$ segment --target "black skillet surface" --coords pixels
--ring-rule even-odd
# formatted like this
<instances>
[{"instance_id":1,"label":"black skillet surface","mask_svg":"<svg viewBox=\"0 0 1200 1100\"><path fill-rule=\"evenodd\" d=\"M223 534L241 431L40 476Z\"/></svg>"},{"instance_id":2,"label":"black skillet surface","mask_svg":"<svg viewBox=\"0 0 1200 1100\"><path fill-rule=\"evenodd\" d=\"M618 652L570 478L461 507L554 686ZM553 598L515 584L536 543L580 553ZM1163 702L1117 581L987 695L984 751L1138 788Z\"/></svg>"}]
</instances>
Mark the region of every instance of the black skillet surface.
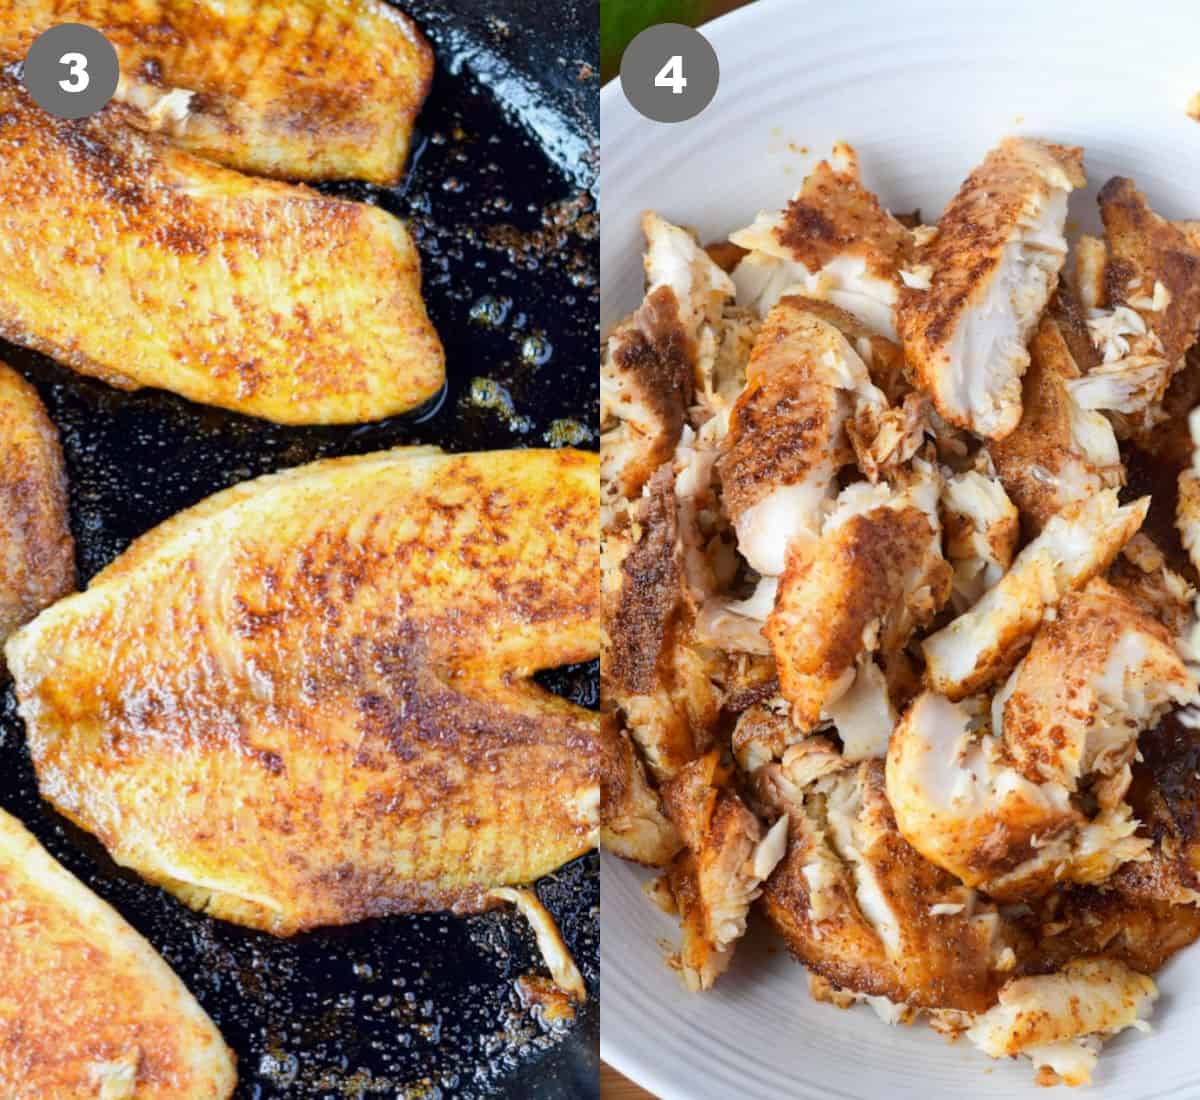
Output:
<instances>
[{"instance_id":1,"label":"black skillet surface","mask_svg":"<svg viewBox=\"0 0 1200 1100\"><path fill-rule=\"evenodd\" d=\"M378 204L408 220L422 251L428 307L447 349L449 382L443 398L416 414L368 426L331 429L287 429L209 409L157 391L123 394L59 368L34 354L0 344L0 355L35 383L61 433L71 485L71 515L82 584L143 531L211 493L247 478L322 457L417 442L464 450L570 443L595 447L598 243L592 202L596 163L598 18L595 0L546 5L518 0L448 4L415 0L404 5L430 36L440 62L408 179L394 191L341 183L327 190ZM511 911L460 919L439 915L394 918L280 941L197 915L114 865L94 840L64 822L39 800L11 690L6 686L0 708L0 805L22 819L67 867L112 904L157 947L207 1009L239 1057L239 1100L276 1098L471 1097L589 1098L598 1095L598 860L587 856L537 884L587 980L590 1000L571 1027L549 1032L520 1003L513 981L542 967L529 927ZM547 685L588 705L597 704L597 668L593 665L545 675Z\"/></svg>"}]
</instances>

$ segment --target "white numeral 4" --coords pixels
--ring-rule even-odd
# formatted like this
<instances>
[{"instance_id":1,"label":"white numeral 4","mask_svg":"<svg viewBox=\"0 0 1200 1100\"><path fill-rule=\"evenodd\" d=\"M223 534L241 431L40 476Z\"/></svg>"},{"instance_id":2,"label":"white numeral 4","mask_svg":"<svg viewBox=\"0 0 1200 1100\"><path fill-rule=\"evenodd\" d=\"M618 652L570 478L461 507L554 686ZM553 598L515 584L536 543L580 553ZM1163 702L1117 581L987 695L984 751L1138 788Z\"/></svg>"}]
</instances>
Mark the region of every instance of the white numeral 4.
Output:
<instances>
[{"instance_id":1,"label":"white numeral 4","mask_svg":"<svg viewBox=\"0 0 1200 1100\"><path fill-rule=\"evenodd\" d=\"M59 80L59 86L68 93L77 93L86 89L90 82L90 77L87 71L87 56L77 52L67 52L60 59L60 63L69 66L70 79Z\"/></svg>"},{"instance_id":2,"label":"white numeral 4","mask_svg":"<svg viewBox=\"0 0 1200 1100\"><path fill-rule=\"evenodd\" d=\"M656 75L654 81L655 87L667 87L671 89L672 93L677 95L682 94L687 84L687 80L683 73L683 59L681 55L672 55Z\"/></svg>"}]
</instances>

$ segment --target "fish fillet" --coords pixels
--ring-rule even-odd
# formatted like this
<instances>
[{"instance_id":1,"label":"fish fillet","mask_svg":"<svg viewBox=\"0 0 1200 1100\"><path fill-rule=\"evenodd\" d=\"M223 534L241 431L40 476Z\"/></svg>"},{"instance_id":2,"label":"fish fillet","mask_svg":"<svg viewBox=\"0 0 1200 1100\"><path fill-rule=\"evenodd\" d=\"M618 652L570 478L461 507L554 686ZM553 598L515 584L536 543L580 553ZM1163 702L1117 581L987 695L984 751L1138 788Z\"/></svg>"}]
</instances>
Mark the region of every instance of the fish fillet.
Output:
<instances>
[{"instance_id":1,"label":"fish fillet","mask_svg":"<svg viewBox=\"0 0 1200 1100\"><path fill-rule=\"evenodd\" d=\"M0 641L33 617L38 611L75 589L74 548L67 521L67 486L58 434L33 387L15 372L0 362L0 511L4 535L0 542Z\"/></svg>"},{"instance_id":2,"label":"fish fillet","mask_svg":"<svg viewBox=\"0 0 1200 1100\"><path fill-rule=\"evenodd\" d=\"M55 861L17 820L0 810L0 1094L8 1100L46 1100L50 1098L97 1098L101 1100L224 1100L232 1094L236 1079L233 1057L212 1022L167 965L135 930Z\"/></svg>"},{"instance_id":3,"label":"fish fillet","mask_svg":"<svg viewBox=\"0 0 1200 1100\"><path fill-rule=\"evenodd\" d=\"M372 0L0 0L0 60L22 60L34 38L54 24L81 22L102 31L117 51L122 77L115 99L127 108L129 121L140 129L162 131L183 148L217 162L255 174L305 180L355 178L391 185L402 177L414 123L431 85L433 53L413 23L396 9Z\"/></svg>"},{"instance_id":4,"label":"fish fillet","mask_svg":"<svg viewBox=\"0 0 1200 1100\"><path fill-rule=\"evenodd\" d=\"M444 378L442 350L420 297L419 257L403 224L374 206L329 198L302 187L249 178L190 156L163 140L116 125L109 111L79 122L59 120L37 109L14 81L0 76L0 336L52 356L72 368L123 388L158 386L193 400L288 424L345 423L372 420L409 410L437 392Z\"/></svg>"},{"instance_id":5,"label":"fish fillet","mask_svg":"<svg viewBox=\"0 0 1200 1100\"><path fill-rule=\"evenodd\" d=\"M543 691L528 679L536 670L595 658L600 648L596 456L568 450L446 455L431 448L403 448L377 454L325 461L235 486L178 515L141 538L79 594L54 605L12 638L8 653L42 794L70 818L99 837L118 861L217 917L281 934L383 914L449 908L462 912L488 908L490 888L531 882L591 848L598 832L600 787L619 750L592 713Z\"/></svg>"}]
</instances>

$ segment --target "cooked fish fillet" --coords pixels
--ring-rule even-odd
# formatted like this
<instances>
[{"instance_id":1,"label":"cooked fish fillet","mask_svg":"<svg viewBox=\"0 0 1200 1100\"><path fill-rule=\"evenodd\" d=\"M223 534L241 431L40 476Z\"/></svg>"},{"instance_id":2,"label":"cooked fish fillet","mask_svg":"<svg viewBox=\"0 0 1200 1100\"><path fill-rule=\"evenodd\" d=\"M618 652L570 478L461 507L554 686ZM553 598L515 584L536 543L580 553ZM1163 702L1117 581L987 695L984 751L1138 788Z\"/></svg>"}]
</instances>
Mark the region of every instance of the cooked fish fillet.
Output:
<instances>
[{"instance_id":1,"label":"cooked fish fillet","mask_svg":"<svg viewBox=\"0 0 1200 1100\"><path fill-rule=\"evenodd\" d=\"M956 608L964 609L973 605L1004 576L1011 565L1020 532L1018 511L999 479L971 469L945 479L941 496L941 514L945 537L946 556L953 568L953 597Z\"/></svg>"},{"instance_id":2,"label":"cooked fish fillet","mask_svg":"<svg viewBox=\"0 0 1200 1100\"><path fill-rule=\"evenodd\" d=\"M1023 416L1017 428L1004 439L992 442L988 449L1005 488L1021 513L1027 529L1035 535L1065 504L1082 499L1102 489L1119 487L1125 478L1114 430L1102 413L1080 407L1068 384L1081 376L1058 323L1047 315L1041 322L1029 346L1030 365L1024 380Z\"/></svg>"},{"instance_id":3,"label":"cooked fish fillet","mask_svg":"<svg viewBox=\"0 0 1200 1100\"><path fill-rule=\"evenodd\" d=\"M1200 332L1200 248L1190 240L1186 232L1155 213L1131 179L1113 177L1101 189L1098 198L1110 256L1104 270L1107 298L1114 308L1123 305L1135 309L1157 341L1161 357L1175 369Z\"/></svg>"},{"instance_id":4,"label":"cooked fish fillet","mask_svg":"<svg viewBox=\"0 0 1200 1100\"><path fill-rule=\"evenodd\" d=\"M101 840L118 861L215 916L280 934L382 914L453 907L457 912L487 908L489 888L532 881L592 847L599 822L600 783L617 753L594 715L539 689L527 678L541 668L592 659L600 648L595 456L569 450L447 455L430 448L402 448L368 456L329 460L235 486L185 511L144 536L78 594L56 604L11 638L7 650L42 795Z\"/></svg>"},{"instance_id":5,"label":"cooked fish fillet","mask_svg":"<svg viewBox=\"0 0 1200 1100\"><path fill-rule=\"evenodd\" d=\"M1193 447L1191 463L1177 476L1178 495L1176 505L1175 524L1180 536L1182 544L1195 568L1200 572L1200 412L1193 412L1188 418Z\"/></svg>"},{"instance_id":6,"label":"cooked fish fillet","mask_svg":"<svg viewBox=\"0 0 1200 1100\"><path fill-rule=\"evenodd\" d=\"M783 293L799 293L825 300L853 315L875 333L895 339L893 309L900 284L900 269L913 248L910 232L881 206L876 196L861 184L857 153L848 144L837 143L830 161L820 161L783 213L760 213L752 225L731 235L731 242L750 251L733 272L740 304L752 306L764 317Z\"/></svg>"},{"instance_id":7,"label":"cooked fish fillet","mask_svg":"<svg viewBox=\"0 0 1200 1100\"><path fill-rule=\"evenodd\" d=\"M691 234L648 212L643 216L642 227L647 246L644 261L648 291L640 307L613 330L604 344L601 367L602 471L607 494L635 498L655 470L672 457L686 422L686 413L698 385L711 384L713 363L718 353L720 320L724 306L733 295L733 283L710 259Z\"/></svg>"},{"instance_id":8,"label":"cooked fish fillet","mask_svg":"<svg viewBox=\"0 0 1200 1100\"><path fill-rule=\"evenodd\" d=\"M41 112L11 78L0 76L0 230L0 335L124 389L155 385L200 402L285 423L343 423L373 420L411 409L437 392L444 378L442 349L421 301L418 255L402 223L373 206L326 197L308 189L245 177L188 155L158 138L120 127L109 113L72 123Z\"/></svg>"},{"instance_id":9,"label":"cooked fish fillet","mask_svg":"<svg viewBox=\"0 0 1200 1100\"><path fill-rule=\"evenodd\" d=\"M773 307L760 330L747 369L747 383L734 406L718 466L725 508L736 529L739 550L756 571L771 578L784 572L788 547L795 538L818 533L823 512L835 493L834 475L854 458L843 425L861 403L886 408L886 399L872 381L860 356L835 326L806 309L804 299L788 296Z\"/></svg>"},{"instance_id":10,"label":"cooked fish fillet","mask_svg":"<svg viewBox=\"0 0 1200 1100\"><path fill-rule=\"evenodd\" d=\"M602 684L606 699L623 713L625 722L656 780L666 780L707 748L720 715L721 699L717 683L722 677L725 656L696 639L694 616L686 589L674 471L668 463L649 480L644 495L630 507L621 526L603 532L602 573Z\"/></svg>"},{"instance_id":11,"label":"cooked fish fillet","mask_svg":"<svg viewBox=\"0 0 1200 1100\"><path fill-rule=\"evenodd\" d=\"M1152 979L1114 961L1102 959L1081 959L1070 962L1056 974L1013 979L1000 993L999 1003L976 1021L966 1033L973 1043L994 1058L1023 1054L1051 1074L1039 1073L1039 1084L1063 1083L1073 1086L1088 1083L1097 1058L1100 1037L1110 1036L1130 1027L1148 1031L1146 1020L1159 993Z\"/></svg>"},{"instance_id":12,"label":"cooked fish fillet","mask_svg":"<svg viewBox=\"0 0 1200 1100\"><path fill-rule=\"evenodd\" d=\"M8 1100L53 1100L76 1097L103 1100L225 1100L232 1095L236 1081L234 1059L215 1026L161 957L113 910L58 864L17 820L0 810L0 1093Z\"/></svg>"},{"instance_id":13,"label":"cooked fish fillet","mask_svg":"<svg viewBox=\"0 0 1200 1100\"><path fill-rule=\"evenodd\" d=\"M693 992L710 988L731 962L736 942L745 932L749 908L784 853L787 825L784 817L767 833L732 788L732 769L720 764L720 751L715 748L682 769L663 789L663 800L685 846L666 872L666 882L681 920L683 934L679 962L686 986Z\"/></svg>"},{"instance_id":14,"label":"cooked fish fillet","mask_svg":"<svg viewBox=\"0 0 1200 1100\"><path fill-rule=\"evenodd\" d=\"M1093 789L1102 807L1123 796L1130 780L1129 767L1135 753L1137 733L1156 724L1168 710L1197 700L1198 684L1177 653L1169 630L1104 580L1095 577L1083 590L1066 594L1059 606L1057 617L1040 628L1029 651L994 700L994 728L1000 733L1013 764L1035 782L1053 781L1074 793L1085 776L1124 777L1115 790Z\"/></svg>"},{"instance_id":15,"label":"cooked fish fillet","mask_svg":"<svg viewBox=\"0 0 1200 1100\"><path fill-rule=\"evenodd\" d=\"M33 617L37 612L75 588L74 548L68 525L66 476L57 432L34 389L18 374L0 362L0 513L4 518L4 536L0 550L0 641Z\"/></svg>"},{"instance_id":16,"label":"cooked fish fillet","mask_svg":"<svg viewBox=\"0 0 1200 1100\"><path fill-rule=\"evenodd\" d=\"M1137 824L1124 802L1089 819L1072 803L1070 789L1054 782L1033 782L1014 767L1001 739L986 731L980 706L954 702L929 692L914 702L891 735L887 755L887 792L900 833L922 856L965 883L1001 900L1020 900L1045 894L1059 881L1100 882L1123 862L1146 856L1149 842L1135 834Z\"/></svg>"},{"instance_id":17,"label":"cooked fish fillet","mask_svg":"<svg viewBox=\"0 0 1200 1100\"><path fill-rule=\"evenodd\" d=\"M432 81L433 53L413 23L398 10L378 0L130 0L4 0L0 5L0 61L21 60L34 38L54 24L80 22L100 30L116 48L122 76L116 95L134 126L167 133L176 144L200 156L250 173L304 180L358 178L385 185L396 183L403 173L413 126Z\"/></svg>"},{"instance_id":18,"label":"cooked fish fillet","mask_svg":"<svg viewBox=\"0 0 1200 1100\"><path fill-rule=\"evenodd\" d=\"M608 735L620 745L619 757L601 787L601 816L600 841L605 848L624 858L649 866L666 866L679 850L681 842L674 826L664 813L658 794L649 787L641 760L627 733L621 729L614 715L604 714L601 722L608 727Z\"/></svg>"},{"instance_id":19,"label":"cooked fish fillet","mask_svg":"<svg viewBox=\"0 0 1200 1100\"><path fill-rule=\"evenodd\" d=\"M937 506L939 481L932 473L899 492L884 484L855 483L842 491L819 536L794 539L765 632L775 655L781 694L791 703L793 722L802 730L812 730L829 708L846 694L862 669L859 659L878 650L889 656L904 647L916 626L930 621L949 596L952 571L942 555ZM883 741L891 727L885 708Z\"/></svg>"},{"instance_id":20,"label":"cooked fish fillet","mask_svg":"<svg viewBox=\"0 0 1200 1100\"><path fill-rule=\"evenodd\" d=\"M1108 571L1107 580L1117 589L1134 601L1142 610L1165 626L1173 639L1180 639L1193 621L1193 606L1197 591L1182 574L1170 567L1158 544L1143 532L1139 532L1127 545Z\"/></svg>"},{"instance_id":21,"label":"cooked fish fillet","mask_svg":"<svg viewBox=\"0 0 1200 1100\"><path fill-rule=\"evenodd\" d=\"M945 421L997 440L1009 434L1020 422L1022 405L1021 380L1030 359L1025 345L1054 289L1068 249L1063 232L1069 191L1084 184L1081 149L1023 138L1002 141L968 177L939 220L936 233L918 252L917 261L931 270L928 288L906 286L900 293L896 322L909 361Z\"/></svg>"},{"instance_id":22,"label":"cooked fish fillet","mask_svg":"<svg viewBox=\"0 0 1200 1100\"><path fill-rule=\"evenodd\" d=\"M953 699L960 699L1004 677L1022 656L1048 608L1054 607L1066 592L1081 586L1108 566L1145 520L1149 497L1121 507L1114 490L1104 490L1085 500L1074 504L1052 517L1039 536L1022 550L1007 573L975 606L921 643L927 662L927 677L931 687Z\"/></svg>"},{"instance_id":23,"label":"cooked fish fillet","mask_svg":"<svg viewBox=\"0 0 1200 1100\"><path fill-rule=\"evenodd\" d=\"M793 954L811 970L843 989L913 1006L982 1011L992 1004L1023 943L1021 931L953 877L920 856L900 835L885 795L883 761L871 761L846 770L817 752L802 753L803 741L777 763L762 769L755 780L767 804L788 814L789 838L786 856L764 887L763 902L767 916L782 934Z\"/></svg>"}]
</instances>

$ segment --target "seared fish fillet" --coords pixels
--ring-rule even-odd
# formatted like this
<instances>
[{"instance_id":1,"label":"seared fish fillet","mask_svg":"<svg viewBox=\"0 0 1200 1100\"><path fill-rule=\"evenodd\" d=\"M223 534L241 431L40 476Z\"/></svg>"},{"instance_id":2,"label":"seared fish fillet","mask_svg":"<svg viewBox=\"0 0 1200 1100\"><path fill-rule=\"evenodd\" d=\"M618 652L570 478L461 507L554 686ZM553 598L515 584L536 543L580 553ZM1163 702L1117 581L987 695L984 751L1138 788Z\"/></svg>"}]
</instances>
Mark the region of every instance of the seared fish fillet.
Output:
<instances>
[{"instance_id":1,"label":"seared fish fillet","mask_svg":"<svg viewBox=\"0 0 1200 1100\"><path fill-rule=\"evenodd\" d=\"M166 963L119 915L56 862L17 820L0 810L0 1094L8 1100L58 1100L64 1098L107 1100L223 1100L233 1094L236 1078L234 1060L214 1025Z\"/></svg>"},{"instance_id":2,"label":"seared fish fillet","mask_svg":"<svg viewBox=\"0 0 1200 1100\"><path fill-rule=\"evenodd\" d=\"M33 387L14 371L0 363L0 514L4 521L5 534L0 549L0 639L6 638L12 631L30 620L38 611L75 589L74 548L67 521L67 485L58 435Z\"/></svg>"},{"instance_id":3,"label":"seared fish fillet","mask_svg":"<svg viewBox=\"0 0 1200 1100\"><path fill-rule=\"evenodd\" d=\"M402 448L372 455L321 462L233 487L187 510L144 536L78 594L53 606L11 639L8 655L43 796L100 838L118 861L212 915L281 934L383 914L451 907L463 913L489 907L488 889L532 881L591 848L599 822L600 782L615 757L595 715L541 690L528 678L538 669L596 658L599 648L596 457L569 450L446 455L429 448Z\"/></svg>"},{"instance_id":4,"label":"seared fish fillet","mask_svg":"<svg viewBox=\"0 0 1200 1100\"><path fill-rule=\"evenodd\" d=\"M61 121L37 109L14 80L0 76L0 335L121 388L156 386L204 403L284 423L346 423L377 419L411 409L438 391L444 376L442 350L421 301L418 255L402 223L372 206L325 197L307 189L243 176L180 152L162 139L117 126L111 112L78 122Z\"/></svg>"},{"instance_id":5,"label":"seared fish fillet","mask_svg":"<svg viewBox=\"0 0 1200 1100\"><path fill-rule=\"evenodd\" d=\"M0 5L0 59L21 60L34 38L52 25L79 21L102 31L117 50L122 79L114 99L128 108L128 120L141 129L165 132L182 148L217 162L255 174L307 180L358 178L385 185L395 183L403 173L413 125L432 81L433 53L410 19L379 0L191 0L1 0Z\"/></svg>"},{"instance_id":6,"label":"seared fish fillet","mask_svg":"<svg viewBox=\"0 0 1200 1100\"><path fill-rule=\"evenodd\" d=\"M930 269L928 286L906 286L900 293L896 323L909 360L944 420L990 438L1001 439L1018 426L1022 408L1021 380L1030 359L1025 345L1054 289L1068 249L1063 234L1069 191L1084 184L1081 149L1021 138L1009 138L989 154L964 183L939 220L936 233L918 252L919 267Z\"/></svg>"}]
</instances>

